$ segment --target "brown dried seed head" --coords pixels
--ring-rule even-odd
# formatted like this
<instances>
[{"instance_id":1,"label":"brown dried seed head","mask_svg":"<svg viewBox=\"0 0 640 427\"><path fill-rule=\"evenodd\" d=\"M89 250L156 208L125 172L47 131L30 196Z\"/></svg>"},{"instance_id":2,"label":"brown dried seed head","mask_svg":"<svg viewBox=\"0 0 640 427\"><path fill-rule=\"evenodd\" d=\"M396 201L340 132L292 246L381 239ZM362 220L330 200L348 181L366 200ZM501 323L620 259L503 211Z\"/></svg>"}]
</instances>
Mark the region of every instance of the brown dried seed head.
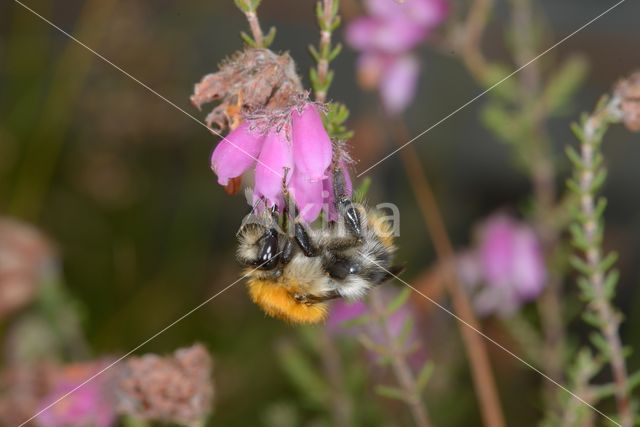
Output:
<instances>
[{"instance_id":1,"label":"brown dried seed head","mask_svg":"<svg viewBox=\"0 0 640 427\"><path fill-rule=\"evenodd\" d=\"M54 259L54 251L45 237L36 229L27 224L6 218L0 218L0 318L4 318L14 312L27 305L35 295L37 285L46 267Z\"/></svg>"},{"instance_id":2,"label":"brown dried seed head","mask_svg":"<svg viewBox=\"0 0 640 427\"><path fill-rule=\"evenodd\" d=\"M617 84L614 94L620 98L620 108L622 112L625 126L632 132L640 132L640 71L637 71L628 78L621 81Z\"/></svg>"},{"instance_id":3,"label":"brown dried seed head","mask_svg":"<svg viewBox=\"0 0 640 427\"><path fill-rule=\"evenodd\" d=\"M216 101L221 101L206 117L206 123L210 126L214 125L221 130L237 125L242 113L249 113L266 108L282 108L288 106L303 90L292 59L287 53L279 55L267 49L258 49L250 48L238 53L220 65L218 72L207 75L196 85L191 100L196 107L200 108L205 104Z\"/></svg>"},{"instance_id":4,"label":"brown dried seed head","mask_svg":"<svg viewBox=\"0 0 640 427\"><path fill-rule=\"evenodd\" d=\"M116 383L117 408L119 412L139 419L190 425L202 421L211 410L211 404L213 397L213 388L211 379L212 363L210 355L202 345L197 344L191 347L177 350L172 356L162 357L153 354L128 359Z\"/></svg>"}]
</instances>

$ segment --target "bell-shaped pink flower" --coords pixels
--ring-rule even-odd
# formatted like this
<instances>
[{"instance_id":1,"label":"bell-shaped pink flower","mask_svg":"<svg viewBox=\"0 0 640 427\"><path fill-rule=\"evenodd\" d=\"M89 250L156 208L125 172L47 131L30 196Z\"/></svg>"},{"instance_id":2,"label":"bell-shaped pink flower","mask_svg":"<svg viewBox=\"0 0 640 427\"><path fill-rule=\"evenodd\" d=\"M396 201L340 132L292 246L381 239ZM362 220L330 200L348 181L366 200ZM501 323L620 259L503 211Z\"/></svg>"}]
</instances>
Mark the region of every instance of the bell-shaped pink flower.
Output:
<instances>
[{"instance_id":1,"label":"bell-shaped pink flower","mask_svg":"<svg viewBox=\"0 0 640 427\"><path fill-rule=\"evenodd\" d=\"M415 95L420 69L419 61L413 55L406 55L394 58L387 67L380 85L380 95L384 106L390 114L397 114L402 112L411 102Z\"/></svg>"},{"instance_id":2,"label":"bell-shaped pink flower","mask_svg":"<svg viewBox=\"0 0 640 427\"><path fill-rule=\"evenodd\" d=\"M301 112L294 108L292 112L291 123L292 151L296 170L300 172L300 176L304 176L308 181L321 180L325 177L327 169L331 163L332 157L332 143L324 127L321 116L315 105L309 103L304 106Z\"/></svg>"},{"instance_id":3,"label":"bell-shaped pink flower","mask_svg":"<svg viewBox=\"0 0 640 427\"><path fill-rule=\"evenodd\" d=\"M425 38L427 31L425 27L401 19L385 20L364 17L357 19L351 23L347 29L346 37L349 44L356 49L366 51L375 51L383 53L403 53L413 48L421 41Z\"/></svg>"},{"instance_id":4,"label":"bell-shaped pink flower","mask_svg":"<svg viewBox=\"0 0 640 427\"><path fill-rule=\"evenodd\" d=\"M310 181L297 167L290 182L290 191L294 201L298 208L300 217L307 222L312 222L318 217L323 207L323 181L319 180Z\"/></svg>"},{"instance_id":5,"label":"bell-shaped pink flower","mask_svg":"<svg viewBox=\"0 0 640 427\"><path fill-rule=\"evenodd\" d=\"M443 21L448 11L447 0L405 0L401 2L386 0L364 0L369 15L355 19L346 29L346 38L349 45L362 53L358 66L359 81L368 89L375 85L380 92L383 103L387 111L392 114L401 113L414 98L419 74L419 62L409 53L427 39L431 31Z\"/></svg>"},{"instance_id":6,"label":"bell-shaped pink flower","mask_svg":"<svg viewBox=\"0 0 640 427\"><path fill-rule=\"evenodd\" d=\"M446 0L405 0L401 2L397 1L377 0L366 0L366 6L367 10L370 15L384 19L402 19L406 20L429 27L437 25L445 18L448 11L448 4Z\"/></svg>"},{"instance_id":7,"label":"bell-shaped pink flower","mask_svg":"<svg viewBox=\"0 0 640 427\"><path fill-rule=\"evenodd\" d=\"M459 277L473 295L474 306L481 315L496 313L507 315L517 310L522 304L538 297L544 288L546 277L546 269L540 244L532 228L528 225L503 214L496 214L488 219L479 229L477 244L475 248L458 257L457 264Z\"/></svg>"},{"instance_id":8,"label":"bell-shaped pink flower","mask_svg":"<svg viewBox=\"0 0 640 427\"><path fill-rule=\"evenodd\" d=\"M282 199L282 193L283 179L285 175L285 170L288 170L286 186L291 178L291 174L293 167L291 148L283 131L279 132L274 129L267 133L256 165L254 195L256 197L263 197L268 201L270 205L278 204Z\"/></svg>"},{"instance_id":9,"label":"bell-shaped pink flower","mask_svg":"<svg viewBox=\"0 0 640 427\"><path fill-rule=\"evenodd\" d=\"M511 286L523 300L536 297L543 289L546 273L541 248L534 232L528 225L519 223L506 215L498 215L489 219L483 226L480 233L480 242L479 253L486 279L491 285L500 287Z\"/></svg>"},{"instance_id":10,"label":"bell-shaped pink flower","mask_svg":"<svg viewBox=\"0 0 640 427\"><path fill-rule=\"evenodd\" d=\"M224 186L228 184L229 179L238 177L254 165L261 151L262 145L265 137L251 131L248 123L242 123L241 125L226 136L215 148L211 157L211 167L218 177L218 183Z\"/></svg>"}]
</instances>

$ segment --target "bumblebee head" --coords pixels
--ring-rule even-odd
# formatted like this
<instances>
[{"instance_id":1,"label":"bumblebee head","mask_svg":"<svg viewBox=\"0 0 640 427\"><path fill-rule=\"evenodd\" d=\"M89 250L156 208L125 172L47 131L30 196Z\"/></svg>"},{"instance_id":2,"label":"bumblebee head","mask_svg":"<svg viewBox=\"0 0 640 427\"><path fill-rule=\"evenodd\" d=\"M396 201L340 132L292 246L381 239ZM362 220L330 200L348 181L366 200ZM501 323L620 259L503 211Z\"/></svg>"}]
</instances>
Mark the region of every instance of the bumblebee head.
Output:
<instances>
[{"instance_id":1,"label":"bumblebee head","mask_svg":"<svg viewBox=\"0 0 640 427\"><path fill-rule=\"evenodd\" d=\"M287 287L280 283L252 278L248 281L249 291L252 300L259 306L270 316L288 321L292 323L298 323L313 324L321 322L327 317L327 303L307 303L297 301L293 296L294 290Z\"/></svg>"}]
</instances>

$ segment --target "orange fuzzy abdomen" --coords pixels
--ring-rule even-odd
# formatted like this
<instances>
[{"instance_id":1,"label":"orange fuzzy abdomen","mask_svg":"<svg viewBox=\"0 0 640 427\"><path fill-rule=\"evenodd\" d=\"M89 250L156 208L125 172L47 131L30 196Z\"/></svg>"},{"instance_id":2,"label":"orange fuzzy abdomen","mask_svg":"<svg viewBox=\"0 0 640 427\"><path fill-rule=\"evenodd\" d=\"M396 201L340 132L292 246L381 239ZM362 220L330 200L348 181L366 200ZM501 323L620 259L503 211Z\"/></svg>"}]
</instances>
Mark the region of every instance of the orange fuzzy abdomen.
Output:
<instances>
[{"instance_id":1,"label":"orange fuzzy abdomen","mask_svg":"<svg viewBox=\"0 0 640 427\"><path fill-rule=\"evenodd\" d=\"M248 283L249 291L252 300L264 310L268 315L295 323L318 323L324 320L327 314L327 305L324 303L308 304L298 302L293 298L293 294L300 291L300 287L294 283L285 283L254 279L250 279Z\"/></svg>"}]
</instances>

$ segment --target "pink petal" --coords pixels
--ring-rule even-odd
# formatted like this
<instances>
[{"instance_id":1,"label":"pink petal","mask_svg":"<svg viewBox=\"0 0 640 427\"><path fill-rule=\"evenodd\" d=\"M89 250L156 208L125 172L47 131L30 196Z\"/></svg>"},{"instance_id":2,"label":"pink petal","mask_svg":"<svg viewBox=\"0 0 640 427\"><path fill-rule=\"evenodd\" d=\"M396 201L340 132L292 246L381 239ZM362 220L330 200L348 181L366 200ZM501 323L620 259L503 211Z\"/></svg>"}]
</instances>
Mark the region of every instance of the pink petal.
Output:
<instances>
[{"instance_id":1,"label":"pink petal","mask_svg":"<svg viewBox=\"0 0 640 427\"><path fill-rule=\"evenodd\" d=\"M366 9L369 14L383 19L387 19L395 17L406 17L407 15L408 4L415 0L406 0L402 2L397 1L379 0L366 0L365 5Z\"/></svg>"},{"instance_id":2,"label":"pink petal","mask_svg":"<svg viewBox=\"0 0 640 427\"><path fill-rule=\"evenodd\" d=\"M363 51L374 51L386 53L403 53L411 49L424 40L427 34L427 28L414 22L403 19L394 18L387 20L365 17L354 20L347 28L346 37L348 43L355 49Z\"/></svg>"},{"instance_id":3,"label":"pink petal","mask_svg":"<svg viewBox=\"0 0 640 427\"><path fill-rule=\"evenodd\" d=\"M443 21L447 14L449 6L447 0L406 0L402 1L374 0L369 0L365 3L369 14L386 20L393 19L402 19L426 26L434 26Z\"/></svg>"},{"instance_id":4,"label":"pink petal","mask_svg":"<svg viewBox=\"0 0 640 427\"><path fill-rule=\"evenodd\" d=\"M345 38L348 44L353 48L357 50L369 50L373 48L373 45L371 41L371 35L377 31L377 28L382 24L376 19L365 17L361 17L352 21L346 28Z\"/></svg>"},{"instance_id":5,"label":"pink petal","mask_svg":"<svg viewBox=\"0 0 640 427\"><path fill-rule=\"evenodd\" d=\"M513 255L512 278L518 294L523 300L530 300L536 298L541 292L544 286L546 277L546 270L540 245L532 229L525 225L521 225L513 237Z\"/></svg>"},{"instance_id":6,"label":"pink petal","mask_svg":"<svg viewBox=\"0 0 640 427\"><path fill-rule=\"evenodd\" d=\"M244 123L227 135L215 148L211 157L211 167L218 177L218 183L224 186L228 184L229 179L237 177L241 175L248 169L254 165L259 154L264 138L263 136L251 132L247 123Z\"/></svg>"},{"instance_id":7,"label":"pink petal","mask_svg":"<svg viewBox=\"0 0 640 427\"><path fill-rule=\"evenodd\" d=\"M380 92L383 103L387 111L392 114L399 114L405 109L414 98L419 75L420 68L417 59L412 56L404 56L396 59L387 70L381 83Z\"/></svg>"},{"instance_id":8,"label":"pink petal","mask_svg":"<svg viewBox=\"0 0 640 427\"><path fill-rule=\"evenodd\" d=\"M332 157L332 143L324 127L321 116L314 104L307 104L300 114L295 108L292 113L292 147L294 162L298 172L310 180L322 180L325 176L327 169L331 163Z\"/></svg>"},{"instance_id":9,"label":"pink petal","mask_svg":"<svg viewBox=\"0 0 640 427\"><path fill-rule=\"evenodd\" d=\"M298 208L300 217L305 221L310 223L317 218L323 207L323 181L320 180L310 181L296 168L293 175L290 186L291 194Z\"/></svg>"},{"instance_id":10,"label":"pink petal","mask_svg":"<svg viewBox=\"0 0 640 427\"><path fill-rule=\"evenodd\" d=\"M449 12L449 2L446 0L413 0L410 5L411 7L411 14L414 21L425 25L431 29L441 23L447 16Z\"/></svg>"},{"instance_id":11,"label":"pink petal","mask_svg":"<svg viewBox=\"0 0 640 427\"><path fill-rule=\"evenodd\" d=\"M481 230L479 254L482 264L488 286L505 287L509 286L511 279L511 271L513 243L513 237L515 224L512 219L504 215L498 215L488 219Z\"/></svg>"},{"instance_id":12,"label":"pink petal","mask_svg":"<svg viewBox=\"0 0 640 427\"><path fill-rule=\"evenodd\" d=\"M267 199L271 205L276 204L282 199L282 183L285 168L290 169L286 179L289 181L291 177L291 172L293 169L293 165L290 146L283 132L270 131L266 136L256 165L254 194L259 197L263 197Z\"/></svg>"}]
</instances>

